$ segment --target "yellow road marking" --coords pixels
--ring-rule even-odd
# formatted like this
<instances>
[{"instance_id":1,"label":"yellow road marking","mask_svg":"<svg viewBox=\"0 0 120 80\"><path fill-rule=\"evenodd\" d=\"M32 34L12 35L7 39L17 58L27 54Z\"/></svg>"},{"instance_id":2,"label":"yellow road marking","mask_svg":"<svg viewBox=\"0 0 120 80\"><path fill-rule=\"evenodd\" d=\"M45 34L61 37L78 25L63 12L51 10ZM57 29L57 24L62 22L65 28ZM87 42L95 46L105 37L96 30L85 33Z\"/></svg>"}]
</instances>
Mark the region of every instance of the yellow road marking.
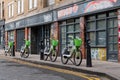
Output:
<instances>
[{"instance_id":1,"label":"yellow road marking","mask_svg":"<svg viewBox=\"0 0 120 80\"><path fill-rule=\"evenodd\" d=\"M15 59L7 58L6 59L10 61L11 61L22 64L34 67L46 69L58 72L68 74L73 75L84 78L88 80L101 80L98 78L94 77L90 77L85 74L78 72L67 70L53 67L42 65L40 65L28 62Z\"/></svg>"}]
</instances>

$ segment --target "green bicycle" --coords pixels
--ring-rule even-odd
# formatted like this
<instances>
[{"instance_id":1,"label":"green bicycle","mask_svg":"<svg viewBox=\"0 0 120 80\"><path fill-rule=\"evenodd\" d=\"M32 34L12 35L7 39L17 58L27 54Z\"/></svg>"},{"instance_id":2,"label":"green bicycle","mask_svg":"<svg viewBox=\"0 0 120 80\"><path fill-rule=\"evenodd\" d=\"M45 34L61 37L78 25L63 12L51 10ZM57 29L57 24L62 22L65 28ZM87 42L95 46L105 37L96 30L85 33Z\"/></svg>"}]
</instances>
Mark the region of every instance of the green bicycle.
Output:
<instances>
[{"instance_id":1,"label":"green bicycle","mask_svg":"<svg viewBox=\"0 0 120 80\"><path fill-rule=\"evenodd\" d=\"M20 54L20 56L24 58L28 58L28 57L30 53L30 48L29 50L30 45L30 41L29 40L25 40L25 44L21 47Z\"/></svg>"},{"instance_id":2,"label":"green bicycle","mask_svg":"<svg viewBox=\"0 0 120 80\"><path fill-rule=\"evenodd\" d=\"M56 49L56 48L58 45L58 40L56 40L52 39L51 41L51 45L50 49L48 45L47 45L44 50L44 58L45 62L48 58L49 57L51 58L49 59L53 62L55 62L57 58L58 53Z\"/></svg>"},{"instance_id":3,"label":"green bicycle","mask_svg":"<svg viewBox=\"0 0 120 80\"><path fill-rule=\"evenodd\" d=\"M74 45L69 45L65 48L64 49L61 55L61 60L63 64L67 64L68 60L70 60L74 65L79 66L81 64L82 60L82 53L80 49L79 49L82 44L82 40L79 38L74 38L76 39L72 39L74 43ZM73 61L72 59L73 57Z\"/></svg>"},{"instance_id":4,"label":"green bicycle","mask_svg":"<svg viewBox=\"0 0 120 80\"><path fill-rule=\"evenodd\" d=\"M8 44L8 46L5 46L5 55L6 57L8 53L9 56L13 55L11 54L12 52L12 48L14 44L14 42L13 41L9 41Z\"/></svg>"}]
</instances>

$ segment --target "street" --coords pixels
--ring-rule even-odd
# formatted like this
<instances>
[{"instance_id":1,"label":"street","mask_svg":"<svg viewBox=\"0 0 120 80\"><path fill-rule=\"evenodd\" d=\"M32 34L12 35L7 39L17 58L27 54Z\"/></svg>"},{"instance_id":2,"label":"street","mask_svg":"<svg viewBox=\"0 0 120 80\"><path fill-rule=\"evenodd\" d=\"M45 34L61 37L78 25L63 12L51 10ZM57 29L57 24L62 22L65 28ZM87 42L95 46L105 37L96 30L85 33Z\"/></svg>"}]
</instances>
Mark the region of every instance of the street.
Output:
<instances>
[{"instance_id":1,"label":"street","mask_svg":"<svg viewBox=\"0 0 120 80\"><path fill-rule=\"evenodd\" d=\"M46 68L42 68L36 67L33 65L34 66L29 66L29 64L27 63L19 62L17 63L13 61L11 61L4 59L0 59L0 80L102 80L100 79L95 76L94 76L87 75L80 73L82 75L76 76L72 72L69 74L67 74L63 71L62 70L62 69L59 71L58 72L56 68L55 72L54 70L50 70ZM23 63L24 64L19 64L19 63ZM60 72L61 70L62 72ZM25 65L26 64L28 65Z\"/></svg>"}]
</instances>

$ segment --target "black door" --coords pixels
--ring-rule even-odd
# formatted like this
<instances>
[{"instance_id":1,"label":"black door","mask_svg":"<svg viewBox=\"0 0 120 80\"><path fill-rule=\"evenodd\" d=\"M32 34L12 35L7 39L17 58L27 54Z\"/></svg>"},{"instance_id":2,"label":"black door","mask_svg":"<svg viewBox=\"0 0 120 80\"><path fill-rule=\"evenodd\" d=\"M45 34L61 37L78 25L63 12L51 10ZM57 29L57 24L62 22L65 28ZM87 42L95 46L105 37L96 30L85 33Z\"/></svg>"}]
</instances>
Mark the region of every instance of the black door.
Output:
<instances>
[{"instance_id":1,"label":"black door","mask_svg":"<svg viewBox=\"0 0 120 80\"><path fill-rule=\"evenodd\" d=\"M39 29L35 28L31 28L31 54L37 54L37 45L36 47L37 43L37 32L38 34L37 30Z\"/></svg>"},{"instance_id":2,"label":"black door","mask_svg":"<svg viewBox=\"0 0 120 80\"><path fill-rule=\"evenodd\" d=\"M47 44L49 47L50 43L50 25L46 25L39 27L37 33L37 52L39 53L41 49L42 48L46 46ZM43 42L43 46L41 46L41 42Z\"/></svg>"},{"instance_id":3,"label":"black door","mask_svg":"<svg viewBox=\"0 0 120 80\"><path fill-rule=\"evenodd\" d=\"M21 47L24 43L25 36L25 32L22 28L21 30L17 30L17 35L16 46L16 50L19 51L20 51Z\"/></svg>"}]
</instances>

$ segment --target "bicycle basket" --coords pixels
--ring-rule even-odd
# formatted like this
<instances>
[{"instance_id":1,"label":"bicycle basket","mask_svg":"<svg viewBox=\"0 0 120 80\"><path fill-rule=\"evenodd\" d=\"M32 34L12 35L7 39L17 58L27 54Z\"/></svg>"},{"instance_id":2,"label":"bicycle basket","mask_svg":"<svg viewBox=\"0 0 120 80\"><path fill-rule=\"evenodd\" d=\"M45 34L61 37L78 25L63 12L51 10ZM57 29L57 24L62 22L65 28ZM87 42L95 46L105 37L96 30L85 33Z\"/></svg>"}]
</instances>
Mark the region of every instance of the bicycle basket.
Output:
<instances>
[{"instance_id":1,"label":"bicycle basket","mask_svg":"<svg viewBox=\"0 0 120 80\"><path fill-rule=\"evenodd\" d=\"M78 47L80 47L82 45L82 41L79 37L79 39L74 39L74 45Z\"/></svg>"},{"instance_id":2,"label":"bicycle basket","mask_svg":"<svg viewBox=\"0 0 120 80\"><path fill-rule=\"evenodd\" d=\"M52 46L57 46L58 44L58 40L52 40Z\"/></svg>"},{"instance_id":3,"label":"bicycle basket","mask_svg":"<svg viewBox=\"0 0 120 80\"><path fill-rule=\"evenodd\" d=\"M13 42L11 41L9 42L8 43L9 47L12 47L13 46Z\"/></svg>"},{"instance_id":4,"label":"bicycle basket","mask_svg":"<svg viewBox=\"0 0 120 80\"><path fill-rule=\"evenodd\" d=\"M28 40L26 40L25 43L26 46L30 46L30 41Z\"/></svg>"}]
</instances>

